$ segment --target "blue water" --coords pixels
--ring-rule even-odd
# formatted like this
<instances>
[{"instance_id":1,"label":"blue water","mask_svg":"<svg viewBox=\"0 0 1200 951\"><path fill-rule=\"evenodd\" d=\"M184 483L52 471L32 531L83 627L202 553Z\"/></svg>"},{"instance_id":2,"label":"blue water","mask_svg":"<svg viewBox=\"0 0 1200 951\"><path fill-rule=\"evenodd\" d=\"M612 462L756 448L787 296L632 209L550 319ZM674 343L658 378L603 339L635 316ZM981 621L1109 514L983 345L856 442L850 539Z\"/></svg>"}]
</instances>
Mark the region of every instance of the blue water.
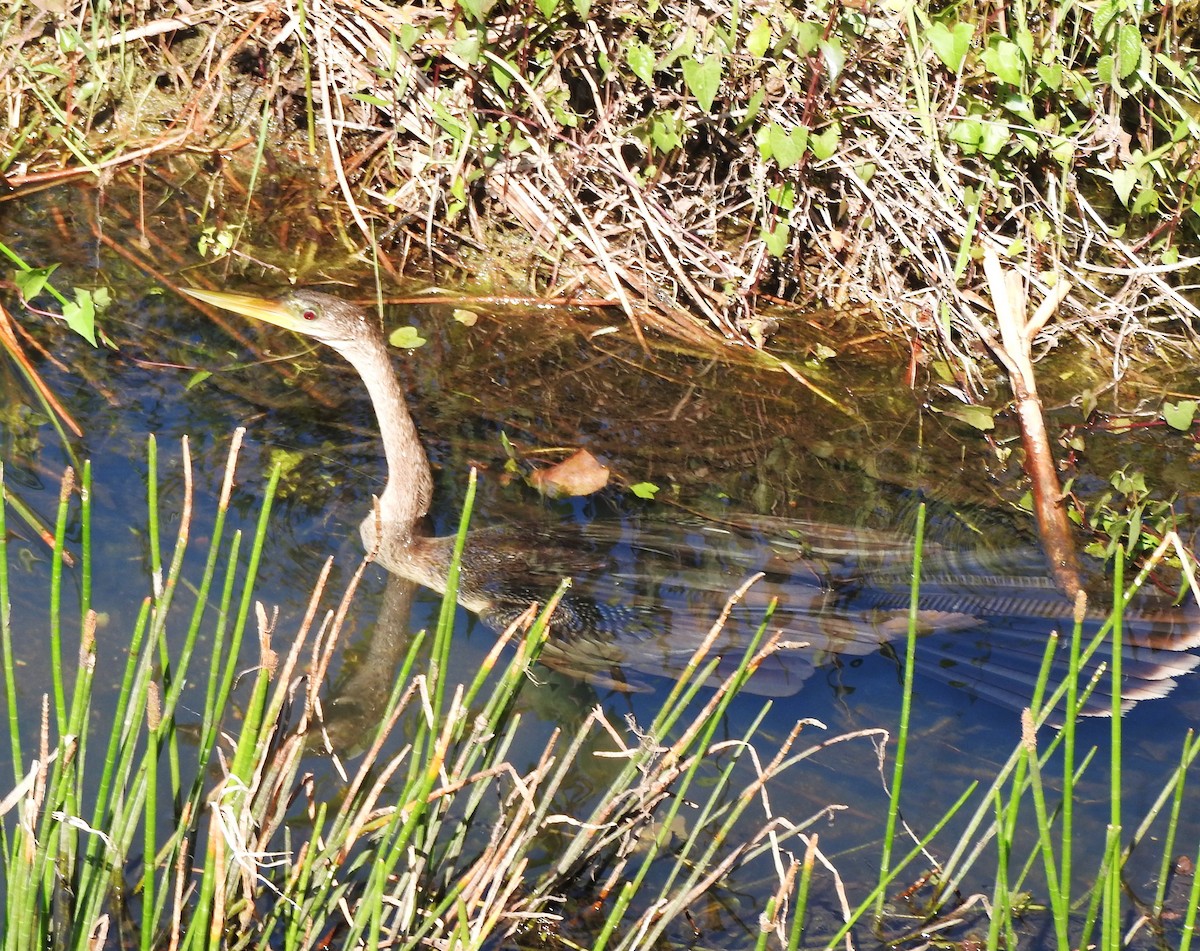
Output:
<instances>
[{"instance_id":1,"label":"blue water","mask_svg":"<svg viewBox=\"0 0 1200 951\"><path fill-rule=\"evenodd\" d=\"M304 354L294 378L285 378L176 297L129 285L103 320L120 350L92 349L65 329L45 326L9 297L2 302L63 364L33 357L42 376L84 429L70 450L94 463L94 606L103 616L97 651L96 734L105 736L130 630L149 593L146 441L153 432L159 441L164 551L175 535L181 496L179 440L189 436L196 477L196 519L186 575L193 577L201 562L232 430L247 426L230 526L252 532L267 471L280 450L292 455L296 465L283 480L256 594L280 609L280 632L294 631L321 563L332 555L337 565L326 601L334 604L359 560L357 525L383 478L370 407L351 372L328 352ZM414 408L437 471L433 531L454 531L470 465L484 467L474 525L517 520L662 513L615 488L605 501L548 504L505 475L500 430L528 449L577 442L597 448L630 482L651 476L697 508L747 512L771 493L784 513L880 524L881 499L906 512L921 492L893 490L872 481L860 465L830 462L840 446L860 462L867 434L830 409L776 396L783 379L739 370L732 385L691 389L708 359L659 358L631 367L633 347L615 337L598 338L630 358L611 361L566 321L540 334L518 320L486 316L476 328L463 328L435 309L414 314L431 344L395 362L414 391ZM903 816L919 836L972 780L988 781L1021 738L1018 712L923 674L916 683ZM875 875L891 761L880 775L874 735L866 734L819 751L771 787L771 809L799 822L837 803L839 811L816 822L822 849L860 897ZM901 698L897 658L875 651L821 664L796 694L769 699L745 693L730 706L724 735L736 739L768 703L757 741L765 758L799 718L812 720L796 750L859 731L894 730ZM1200 678L1187 676L1168 698L1139 704L1125 718L1124 808L1131 827L1149 807L1175 764L1186 729L1200 717ZM30 726L52 681L46 606L48 554L9 513L9 558L20 705ZM542 668L520 697L529 725L529 747L513 754L533 758L553 726L572 726L591 706L602 705L613 724L650 722L670 679L643 675L649 693L623 693ZM3 446L8 488L52 524L59 476L72 457L49 426L8 427ZM1080 744L1100 750L1077 795L1078 839L1095 845L1076 860L1081 884L1098 861L1106 822L1108 722L1090 719L1081 726ZM761 858L728 883L724 926L751 939L762 896L773 887L770 863ZM343 654L349 666L373 662L370 637L386 580L371 567L352 613ZM908 422L880 426L891 438L878 452L920 458L916 440L943 441L940 458L953 459L967 433L909 426L920 406L900 393ZM472 677L493 643L494 632L462 610L451 675ZM976 479L941 464L911 480L929 496ZM1135 853L1130 879L1133 889L1149 893L1160 855L1154 842ZM60 271L59 282L105 279L107 259L83 254ZM282 334L254 328L246 332L269 352L304 352L308 347ZM601 765L574 778L565 797L583 804L608 773ZM440 599L422 590L412 606L411 629L433 625ZM1200 816L1186 806L1179 851L1194 850ZM6 400L34 405L11 369L4 366ZM819 440L822 454L808 466L779 463L777 449L797 457ZM1014 546L1030 542L1019 517L999 515ZM931 853L945 858L963 826L960 818L938 840ZM820 910L835 907L828 879L821 878L812 899ZM66 570L65 601L79 597L79 568ZM184 702L197 705L205 682L198 676ZM965 887L988 889L987 865ZM579 369L589 354L598 363L585 378ZM247 670L255 661L252 636L244 653ZM683 419L665 418L685 398ZM75 663L69 646L64 652L67 673ZM47 249L31 238L26 254ZM729 412L730 390L743 408Z\"/></svg>"}]
</instances>

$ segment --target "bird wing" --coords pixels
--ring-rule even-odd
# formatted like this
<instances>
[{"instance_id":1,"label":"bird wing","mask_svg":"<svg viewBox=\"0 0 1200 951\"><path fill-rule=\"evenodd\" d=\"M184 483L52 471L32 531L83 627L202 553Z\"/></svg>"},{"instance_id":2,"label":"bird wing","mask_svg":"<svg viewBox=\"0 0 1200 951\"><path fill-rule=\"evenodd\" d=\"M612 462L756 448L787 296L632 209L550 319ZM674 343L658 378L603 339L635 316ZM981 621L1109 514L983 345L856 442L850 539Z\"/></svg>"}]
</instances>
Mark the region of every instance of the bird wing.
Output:
<instances>
[{"instance_id":1,"label":"bird wing","mask_svg":"<svg viewBox=\"0 0 1200 951\"><path fill-rule=\"evenodd\" d=\"M719 678L734 668L763 623L780 643L747 685L746 691L779 697L796 693L816 668L841 657L866 655L907 636L914 545L902 536L790 521L764 534L761 520L753 528L613 521L527 532L517 562L504 560L503 571L488 575L494 553L464 563L464 575L487 606L479 613L491 626L503 628L535 601L544 602L563 576L575 582L558 606L542 659L547 665L601 686L624 690L644 689L647 676L678 676L710 632L730 594L752 575L762 575L732 608L712 646ZM916 616L919 667L942 680L1012 707L1029 703L1047 639L1052 633L1071 634L1073 605L1054 588L1041 552L1024 546L995 552L930 546L923 548L921 592ZM1195 613L1147 593L1125 612L1122 695L1129 702L1166 693L1200 662L1200 657L1183 652L1200 644L1200 624ZM1111 647L1101 648L1085 668L1085 677L1112 661ZM1084 634L1095 635L1105 616L1097 610L1088 615ZM1066 675L1065 649L1058 651L1051 677ZM1097 713L1110 703L1101 688L1093 698Z\"/></svg>"}]
</instances>

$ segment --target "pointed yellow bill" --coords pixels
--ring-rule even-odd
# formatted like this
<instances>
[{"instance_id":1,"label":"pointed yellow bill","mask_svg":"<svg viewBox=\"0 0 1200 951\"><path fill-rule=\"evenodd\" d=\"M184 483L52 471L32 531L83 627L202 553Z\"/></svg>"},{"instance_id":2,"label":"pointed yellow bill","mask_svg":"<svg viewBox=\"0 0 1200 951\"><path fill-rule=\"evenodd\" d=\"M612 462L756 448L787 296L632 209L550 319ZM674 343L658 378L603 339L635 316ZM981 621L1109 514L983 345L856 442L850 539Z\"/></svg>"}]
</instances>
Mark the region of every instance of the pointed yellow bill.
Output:
<instances>
[{"instance_id":1,"label":"pointed yellow bill","mask_svg":"<svg viewBox=\"0 0 1200 951\"><path fill-rule=\"evenodd\" d=\"M238 293L213 291L190 288L178 288L182 293L214 306L292 330L302 330L303 324L284 303L277 300Z\"/></svg>"}]
</instances>

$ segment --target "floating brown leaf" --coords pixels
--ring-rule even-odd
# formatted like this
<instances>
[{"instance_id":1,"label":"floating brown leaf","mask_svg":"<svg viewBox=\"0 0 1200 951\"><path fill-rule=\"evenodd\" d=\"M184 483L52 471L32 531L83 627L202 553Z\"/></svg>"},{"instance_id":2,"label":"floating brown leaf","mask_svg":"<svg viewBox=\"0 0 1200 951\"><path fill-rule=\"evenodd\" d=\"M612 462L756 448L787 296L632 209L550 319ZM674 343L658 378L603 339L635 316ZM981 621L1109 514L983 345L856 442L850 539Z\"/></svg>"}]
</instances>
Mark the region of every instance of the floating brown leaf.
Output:
<instances>
[{"instance_id":1,"label":"floating brown leaf","mask_svg":"<svg viewBox=\"0 0 1200 951\"><path fill-rule=\"evenodd\" d=\"M611 471L599 462L590 452L581 449L563 461L549 468L533 472L529 481L539 492L550 497L579 496L588 495L600 490L607 484Z\"/></svg>"}]
</instances>

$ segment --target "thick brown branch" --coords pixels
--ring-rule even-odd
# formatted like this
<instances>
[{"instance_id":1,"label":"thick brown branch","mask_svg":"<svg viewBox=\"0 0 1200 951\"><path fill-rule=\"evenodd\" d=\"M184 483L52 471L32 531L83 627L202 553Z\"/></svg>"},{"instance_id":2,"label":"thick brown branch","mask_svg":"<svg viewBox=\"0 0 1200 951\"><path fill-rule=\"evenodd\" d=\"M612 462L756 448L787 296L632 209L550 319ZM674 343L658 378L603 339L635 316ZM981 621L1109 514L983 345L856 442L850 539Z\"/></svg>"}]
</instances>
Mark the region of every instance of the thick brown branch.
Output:
<instances>
[{"instance_id":1,"label":"thick brown branch","mask_svg":"<svg viewBox=\"0 0 1200 951\"><path fill-rule=\"evenodd\" d=\"M1036 385L1031 356L1033 340L1070 290L1069 283L1061 281L1029 320L1027 314L1027 294L1017 274L1005 272L995 252L989 249L983 258L1003 343L993 344L999 360L1008 372L1015 400L1025 454L1024 468L1029 479L1039 534L1055 583L1066 596L1073 598L1081 591L1080 571L1070 522L1063 504L1063 495Z\"/></svg>"}]
</instances>

